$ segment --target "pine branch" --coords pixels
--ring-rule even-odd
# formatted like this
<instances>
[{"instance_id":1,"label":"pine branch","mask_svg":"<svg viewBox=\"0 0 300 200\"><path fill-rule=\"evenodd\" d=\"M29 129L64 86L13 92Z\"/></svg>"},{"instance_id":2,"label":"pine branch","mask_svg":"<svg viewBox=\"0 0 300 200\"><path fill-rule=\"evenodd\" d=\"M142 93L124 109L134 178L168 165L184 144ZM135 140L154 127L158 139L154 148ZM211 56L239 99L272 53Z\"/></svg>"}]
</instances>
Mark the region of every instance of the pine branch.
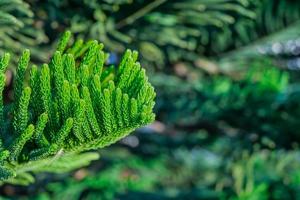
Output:
<instances>
[{"instance_id":1,"label":"pine branch","mask_svg":"<svg viewBox=\"0 0 300 200\"><path fill-rule=\"evenodd\" d=\"M42 30L37 27L34 23L33 19L34 13L31 9L29 4L22 0L0 0L0 36L1 40L0 47L0 54L7 52L11 53L14 58L21 54L22 49L31 48L34 59L40 61L44 61L46 57L46 53L41 52L37 45L48 41L48 39ZM12 60L11 66L16 66L15 60Z\"/></svg>"},{"instance_id":2,"label":"pine branch","mask_svg":"<svg viewBox=\"0 0 300 200\"><path fill-rule=\"evenodd\" d=\"M78 42L68 47L68 42L71 36L70 32L66 32L60 41L58 47L49 64L43 64L41 68L33 66L30 71L28 86L25 79L28 70L29 60L29 51L25 50L19 61L14 87L14 104L8 112L13 117L7 117L3 110L3 100L0 105L1 124L9 124L1 133L0 144L1 180L7 179L11 182L29 183L31 179L28 173L33 170L22 170L21 166L25 166L30 162L46 164L50 159L54 158L53 167L55 162L55 157L61 154L75 154L79 156L82 151L101 148L111 144L124 137L137 128L153 122L155 116L152 112L154 104L155 92L143 70L137 61L137 53L127 50L118 68L104 66L105 60L105 54L102 50L103 46L96 41L81 43L79 49ZM0 87L3 91L5 80L4 71L8 64L8 53L0 61ZM62 166L61 171L68 168L67 160ZM10 104L4 106L10 109ZM21 170L24 175L18 175ZM42 166L39 171L44 171ZM60 172L60 167L55 170ZM96 157L92 156L91 161Z\"/></svg>"},{"instance_id":3,"label":"pine branch","mask_svg":"<svg viewBox=\"0 0 300 200\"><path fill-rule=\"evenodd\" d=\"M116 28L119 29L124 27L124 26L132 24L136 20L140 18L145 15L151 11L155 8L160 6L162 4L166 2L168 0L157 0L150 3L146 6L139 10L133 14L124 19L117 23L116 24Z\"/></svg>"},{"instance_id":4,"label":"pine branch","mask_svg":"<svg viewBox=\"0 0 300 200\"><path fill-rule=\"evenodd\" d=\"M252 10L252 8L248 8L250 0L219 0L215 1L191 0L183 0L169 1L165 0L143 1L134 0L136 1L101 1L93 2L89 1L79 2L75 6L78 13L70 15L65 9L71 6L67 1L66 4L57 4L53 10L48 9L54 6L43 2L45 13L54 13L48 15L49 21L60 20L57 18L51 18L58 15L60 19L67 19L70 23L68 26L71 30L82 36L101 40L110 51L117 53L122 53L128 45L138 49L142 56L141 61L154 63L158 65L162 68L164 63L168 61L174 61L179 58L186 59L194 58L205 50L207 52L222 46L217 44L215 48L204 48L210 45L210 41L216 44L215 34L222 32L235 32L232 27L240 18L246 21L250 21L255 18L255 14ZM57 30L53 30L51 35L55 35L59 29L65 28L60 26ZM40 6L33 6L37 10L41 10ZM225 34L227 40L232 35ZM78 45L83 42L79 40ZM39 3L39 0L34 0Z\"/></svg>"}]
</instances>

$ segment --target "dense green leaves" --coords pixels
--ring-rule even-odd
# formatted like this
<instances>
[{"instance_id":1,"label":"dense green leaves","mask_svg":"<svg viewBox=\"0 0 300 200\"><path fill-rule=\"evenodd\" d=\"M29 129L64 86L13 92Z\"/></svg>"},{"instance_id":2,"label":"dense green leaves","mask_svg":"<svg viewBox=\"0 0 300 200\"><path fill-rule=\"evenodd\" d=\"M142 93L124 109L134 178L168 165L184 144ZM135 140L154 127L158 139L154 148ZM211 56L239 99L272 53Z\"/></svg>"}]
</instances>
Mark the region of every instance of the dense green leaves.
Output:
<instances>
[{"instance_id":1,"label":"dense green leaves","mask_svg":"<svg viewBox=\"0 0 300 200\"><path fill-rule=\"evenodd\" d=\"M74 2L67 0L54 3L48 1L32 0L35 4L31 8L36 11L39 18L46 19L44 25L48 31L49 36L53 38L62 30L67 28L84 38L91 38L101 40L110 51L121 54L129 46L134 49L138 49L142 56L142 64L146 61L155 65L160 69L167 67L166 63L174 63L187 60L192 62L200 56L218 57L228 52L239 53L240 49L246 45L251 45L261 42L264 37L268 37L289 27L294 26L299 31L299 25L294 22L299 22L300 12L299 1L285 0L175 0L171 1L163 0L152 1L148 0L132 0L110 1L105 0L93 1L78 1ZM70 52L77 56L80 48L83 44L83 40L78 40ZM252 49L251 53L257 53L257 49ZM286 32L284 35L291 38L290 34ZM57 27L51 24L57 22ZM72 12L75 8L76 12Z\"/></svg>"},{"instance_id":2,"label":"dense green leaves","mask_svg":"<svg viewBox=\"0 0 300 200\"><path fill-rule=\"evenodd\" d=\"M61 152L74 152L79 153L85 150L101 148L115 142L137 128L147 124L154 120L153 108L155 95L153 87L149 83L144 71L136 61L138 53L128 50L125 54L119 67L104 67L105 59L105 54L102 50L103 46L96 41L84 43L79 49L76 43L68 49L68 42L70 38L70 33L66 32L59 43L58 50L54 54L49 65L43 64L40 68L33 66L30 71L29 85L28 87L25 80L30 56L29 50L25 50L19 61L14 87L14 104L7 114L3 112L3 103L2 98L0 106L1 116L0 121L1 125L8 124L7 128L1 131L1 138L2 142L1 153L5 152L1 159L4 164L1 170L2 180L15 175L14 168L21 164L32 160L36 161L50 157ZM0 91L4 89L5 79L5 70L9 57L6 53L0 61ZM79 53L70 53L75 47ZM7 116L12 114L12 120Z\"/></svg>"}]
</instances>

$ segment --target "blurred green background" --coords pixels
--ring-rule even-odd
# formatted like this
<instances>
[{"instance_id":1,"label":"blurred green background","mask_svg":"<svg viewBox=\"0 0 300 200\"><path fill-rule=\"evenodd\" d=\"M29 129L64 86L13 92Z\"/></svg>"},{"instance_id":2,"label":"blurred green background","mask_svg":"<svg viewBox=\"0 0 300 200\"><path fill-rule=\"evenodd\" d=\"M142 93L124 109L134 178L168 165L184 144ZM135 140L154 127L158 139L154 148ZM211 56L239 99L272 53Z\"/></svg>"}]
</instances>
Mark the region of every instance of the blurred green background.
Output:
<instances>
[{"instance_id":1,"label":"blurred green background","mask_svg":"<svg viewBox=\"0 0 300 200\"><path fill-rule=\"evenodd\" d=\"M0 186L1 199L49 199L154 200L212 200L216 199L229 200L281 200L300 199L300 25L300 2L295 0L90 0L0 0L0 56L5 52L13 53L12 59L16 64L19 53L26 47L32 51L33 62L40 64L48 60L60 35L66 30L70 30L79 38L101 40L110 54L108 65L118 63L122 52L127 48L138 50L140 54L140 60L157 92L155 112L158 117L154 123L137 131L118 143L100 151L101 159L90 166L70 173L57 175L49 174L39 174L36 183L26 187L7 185ZM5 91L6 101L10 101L11 93L10 80ZM7 76L11 79L15 68L13 63Z\"/></svg>"}]
</instances>

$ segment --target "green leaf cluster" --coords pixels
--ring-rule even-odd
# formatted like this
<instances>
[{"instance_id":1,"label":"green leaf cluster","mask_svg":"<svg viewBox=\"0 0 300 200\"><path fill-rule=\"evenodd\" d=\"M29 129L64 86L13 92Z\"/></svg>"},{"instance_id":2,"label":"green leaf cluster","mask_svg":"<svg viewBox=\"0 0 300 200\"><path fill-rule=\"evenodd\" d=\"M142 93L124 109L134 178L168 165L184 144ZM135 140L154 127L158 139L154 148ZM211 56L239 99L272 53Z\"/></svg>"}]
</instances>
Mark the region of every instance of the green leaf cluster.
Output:
<instances>
[{"instance_id":1,"label":"green leaf cluster","mask_svg":"<svg viewBox=\"0 0 300 200\"><path fill-rule=\"evenodd\" d=\"M291 80L292 78L288 72L275 68L273 64L269 61L256 63L251 63L249 72L231 77L219 74L208 77L203 77L193 80L184 80L177 77L158 74L152 78L152 82L158 92L156 111L160 119L167 124L177 127L179 130L192 132L204 129L209 132L212 138L221 133L225 134L231 131L229 127L234 129L231 134L236 134L242 137L246 137L255 132L256 137L254 141L268 146L273 148L275 144L281 147L289 147L293 141L299 141L299 133L295 132L299 127L298 119L299 113L299 99L297 86L291 86ZM265 142L264 137L270 138L272 142Z\"/></svg>"},{"instance_id":2,"label":"green leaf cluster","mask_svg":"<svg viewBox=\"0 0 300 200\"><path fill-rule=\"evenodd\" d=\"M164 0L150 1L146 0L96 1L82 1L74 3L70 0L65 0L54 3L35 0L36 4L31 9L38 11L42 9L51 23L45 22L45 28L50 30L51 36L56 35L61 29L68 28L83 37L93 38L102 41L108 49L116 53L123 52L129 46L139 50L142 56L142 61L154 63L160 68L166 67L165 63L173 63L179 61L194 61L199 55L213 57L220 56L224 59L223 53L239 53L242 47L259 43L277 33L281 32L286 38L291 38L290 32L285 32L285 29L294 27L294 29L299 30L300 8L299 2L287 0L176 0L170 1ZM250 52L259 54L256 48L252 48ZM76 13L72 12L71 7L77 9ZM58 26L51 26L54 21Z\"/></svg>"}]
</instances>

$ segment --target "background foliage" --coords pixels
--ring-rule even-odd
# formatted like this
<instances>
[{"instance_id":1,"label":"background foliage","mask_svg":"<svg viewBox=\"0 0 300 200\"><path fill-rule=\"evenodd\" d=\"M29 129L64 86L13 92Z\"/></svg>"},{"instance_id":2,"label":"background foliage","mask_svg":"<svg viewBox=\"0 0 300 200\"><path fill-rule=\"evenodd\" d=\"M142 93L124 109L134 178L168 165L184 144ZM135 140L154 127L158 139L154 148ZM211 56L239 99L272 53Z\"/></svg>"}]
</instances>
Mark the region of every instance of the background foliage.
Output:
<instances>
[{"instance_id":1,"label":"background foliage","mask_svg":"<svg viewBox=\"0 0 300 200\"><path fill-rule=\"evenodd\" d=\"M300 161L299 146L300 92L299 88L300 46L300 2L292 0L148 0L61 0L38 0L10 1L0 0L0 51L11 51L17 55L25 45L36 51L34 62L38 64L46 59L54 51L53 47L63 31L69 29L82 39L97 39L104 43L106 49L110 54L107 64L119 63L121 53L126 47L140 51L142 64L147 70L151 82L156 89L157 94L155 111L157 115L157 121L152 125L139 130L135 134L100 152L102 159L85 168L62 175L41 174L36 177L38 182L27 187L3 185L1 191L3 198L56 199L106 199L164 199L168 200L191 199L226 199L235 200L300 199ZM9 102L9 81L5 92ZM47 56L40 53L40 48L48 51Z\"/></svg>"}]
</instances>

